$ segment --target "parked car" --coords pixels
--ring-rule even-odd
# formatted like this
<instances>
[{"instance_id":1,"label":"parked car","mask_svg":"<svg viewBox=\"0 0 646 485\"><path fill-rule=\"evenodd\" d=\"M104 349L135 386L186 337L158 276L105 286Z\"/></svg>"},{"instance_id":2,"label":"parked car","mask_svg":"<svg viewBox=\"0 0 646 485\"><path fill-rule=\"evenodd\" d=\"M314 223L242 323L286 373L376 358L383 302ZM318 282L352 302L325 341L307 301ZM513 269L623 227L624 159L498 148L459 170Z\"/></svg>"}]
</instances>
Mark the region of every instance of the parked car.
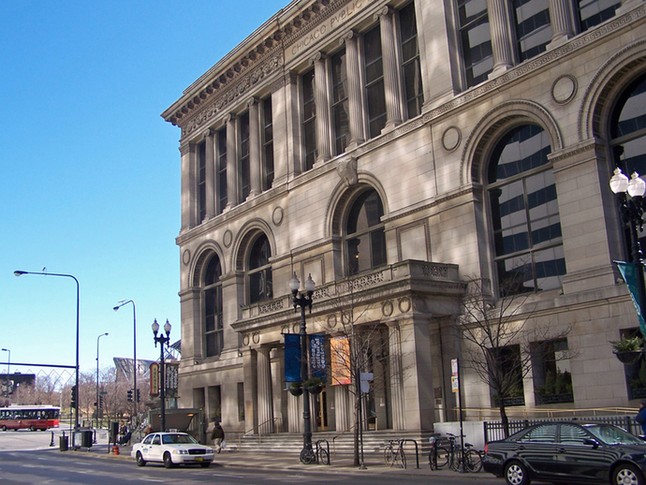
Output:
<instances>
[{"instance_id":1,"label":"parked car","mask_svg":"<svg viewBox=\"0 0 646 485\"><path fill-rule=\"evenodd\" d=\"M143 466L150 462L159 462L164 464L166 468L170 468L176 465L183 464L198 464L203 467L209 467L214 458L214 452L212 448L201 444L190 435L186 433L178 432L157 432L146 435L142 441L133 445L131 456L135 459L138 466Z\"/></svg>"},{"instance_id":2,"label":"parked car","mask_svg":"<svg viewBox=\"0 0 646 485\"><path fill-rule=\"evenodd\" d=\"M485 445L485 455L483 461L483 469L505 479L508 485L527 485L532 480L543 480L556 483L586 483L619 485L623 484L642 485L646 484L646 442L640 438L612 425L600 423L578 422L547 422L531 426L505 439L491 442Z\"/></svg>"}]
</instances>

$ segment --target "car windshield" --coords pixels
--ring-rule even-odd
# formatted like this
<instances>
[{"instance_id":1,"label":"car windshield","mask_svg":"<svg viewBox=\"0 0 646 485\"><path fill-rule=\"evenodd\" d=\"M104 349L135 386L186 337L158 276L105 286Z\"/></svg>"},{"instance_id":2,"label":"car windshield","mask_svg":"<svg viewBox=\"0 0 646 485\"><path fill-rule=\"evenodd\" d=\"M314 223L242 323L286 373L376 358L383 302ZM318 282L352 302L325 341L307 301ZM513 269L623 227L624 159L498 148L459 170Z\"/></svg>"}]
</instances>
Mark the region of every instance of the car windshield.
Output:
<instances>
[{"instance_id":1,"label":"car windshield","mask_svg":"<svg viewBox=\"0 0 646 485\"><path fill-rule=\"evenodd\" d=\"M187 434L166 434L162 436L163 444L194 444L198 442L191 436Z\"/></svg>"},{"instance_id":2,"label":"car windshield","mask_svg":"<svg viewBox=\"0 0 646 485\"><path fill-rule=\"evenodd\" d=\"M640 445L646 445L646 442L638 437L631 434L615 426L604 424L590 424L583 426L598 439L607 444L617 444Z\"/></svg>"}]
</instances>

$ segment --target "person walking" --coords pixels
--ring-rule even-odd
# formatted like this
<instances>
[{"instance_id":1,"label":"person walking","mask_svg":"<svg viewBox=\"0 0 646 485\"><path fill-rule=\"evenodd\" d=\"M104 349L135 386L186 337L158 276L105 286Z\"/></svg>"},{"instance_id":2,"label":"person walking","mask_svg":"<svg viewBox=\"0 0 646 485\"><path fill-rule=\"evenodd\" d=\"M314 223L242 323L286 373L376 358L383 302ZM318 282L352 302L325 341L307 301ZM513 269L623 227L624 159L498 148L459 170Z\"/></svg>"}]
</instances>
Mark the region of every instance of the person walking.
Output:
<instances>
[{"instance_id":1,"label":"person walking","mask_svg":"<svg viewBox=\"0 0 646 485\"><path fill-rule=\"evenodd\" d=\"M211 433L211 437L216 453L220 453L222 448L225 436L225 433L221 425L218 421L215 421L213 429Z\"/></svg>"},{"instance_id":2,"label":"person walking","mask_svg":"<svg viewBox=\"0 0 646 485\"><path fill-rule=\"evenodd\" d=\"M641 425L642 433L644 435L646 435L646 401L642 401L640 404L640 407L637 415L635 419L635 421Z\"/></svg>"}]
</instances>

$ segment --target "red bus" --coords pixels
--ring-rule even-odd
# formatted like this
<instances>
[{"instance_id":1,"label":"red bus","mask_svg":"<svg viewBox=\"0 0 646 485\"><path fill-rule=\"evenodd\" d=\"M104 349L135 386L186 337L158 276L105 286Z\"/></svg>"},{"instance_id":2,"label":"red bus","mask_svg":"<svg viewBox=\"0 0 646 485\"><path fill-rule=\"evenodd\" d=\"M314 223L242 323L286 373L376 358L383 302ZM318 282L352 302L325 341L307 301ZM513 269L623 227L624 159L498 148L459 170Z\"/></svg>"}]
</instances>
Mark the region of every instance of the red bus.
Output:
<instances>
[{"instance_id":1,"label":"red bus","mask_svg":"<svg viewBox=\"0 0 646 485\"><path fill-rule=\"evenodd\" d=\"M5 431L9 429L17 430L19 429L40 430L45 431L50 428L55 428L59 427L60 421L60 408L55 406L47 405L12 405L8 407L0 408L0 430Z\"/></svg>"}]
</instances>

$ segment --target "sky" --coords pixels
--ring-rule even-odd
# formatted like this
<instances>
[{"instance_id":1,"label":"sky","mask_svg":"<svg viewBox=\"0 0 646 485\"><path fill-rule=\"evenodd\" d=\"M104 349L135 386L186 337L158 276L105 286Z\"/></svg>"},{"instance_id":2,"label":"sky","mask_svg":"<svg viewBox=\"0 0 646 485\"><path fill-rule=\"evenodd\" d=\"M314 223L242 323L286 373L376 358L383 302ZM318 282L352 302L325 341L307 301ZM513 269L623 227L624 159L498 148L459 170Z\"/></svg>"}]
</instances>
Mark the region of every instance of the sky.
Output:
<instances>
[{"instance_id":1,"label":"sky","mask_svg":"<svg viewBox=\"0 0 646 485\"><path fill-rule=\"evenodd\" d=\"M128 304L115 313L112 308L121 300L134 300L136 308L137 358L155 360L161 352L154 345L151 323L170 321L172 343L180 338L179 253L175 240L180 230L180 129L163 120L160 114L181 96L181 92L290 1L287 0L5 0L0 3L0 222L0 349L0 371L47 374L53 370L34 364L75 365L76 319L76 285L73 278L37 275L14 276L14 270L71 274L80 282L79 360L81 373L96 372L98 350L100 370L111 366L113 357L133 358L135 329L132 305Z\"/></svg>"}]
</instances>

